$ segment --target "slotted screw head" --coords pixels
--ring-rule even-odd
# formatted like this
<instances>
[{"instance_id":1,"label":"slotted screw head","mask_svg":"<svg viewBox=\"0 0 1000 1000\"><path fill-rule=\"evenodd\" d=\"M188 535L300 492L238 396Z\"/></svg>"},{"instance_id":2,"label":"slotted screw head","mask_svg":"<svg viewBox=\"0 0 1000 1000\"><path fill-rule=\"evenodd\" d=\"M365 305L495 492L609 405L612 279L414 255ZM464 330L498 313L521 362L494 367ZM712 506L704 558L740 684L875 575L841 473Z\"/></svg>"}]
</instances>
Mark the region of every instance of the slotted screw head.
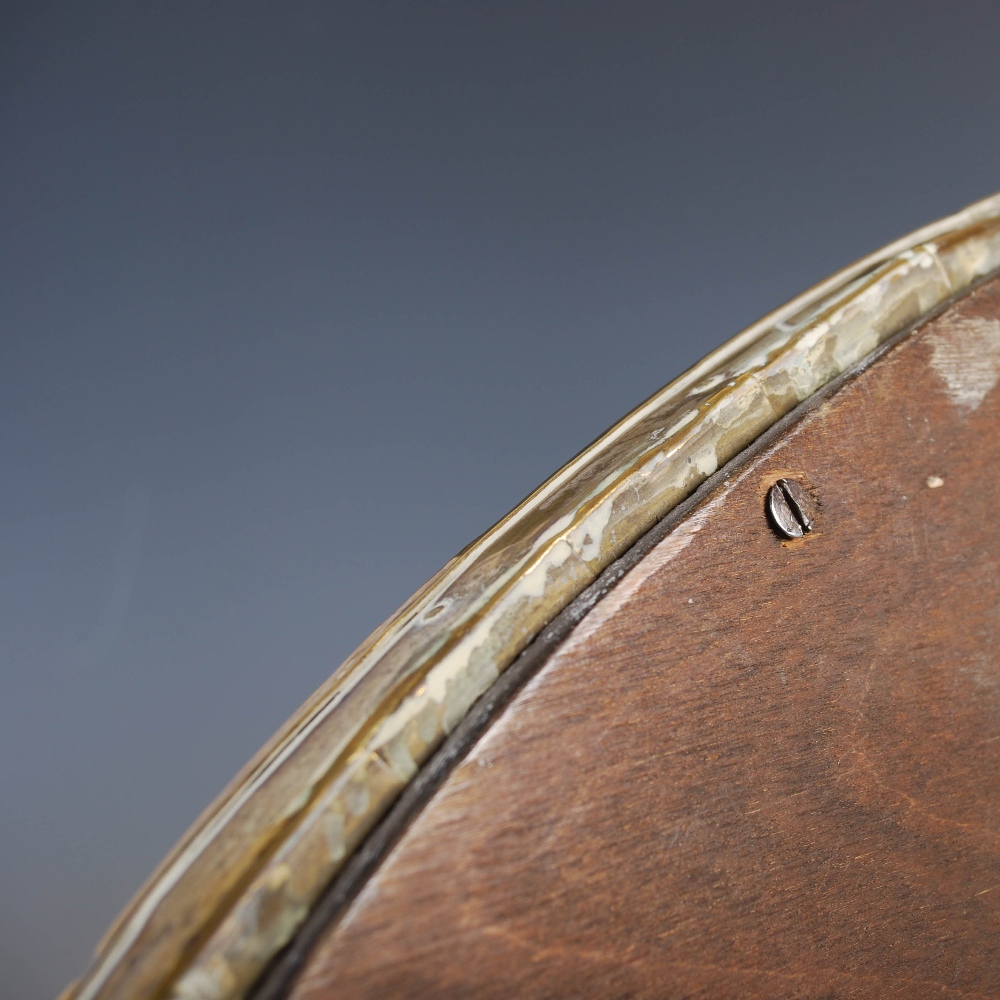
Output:
<instances>
[{"instance_id":1,"label":"slotted screw head","mask_svg":"<svg viewBox=\"0 0 1000 1000\"><path fill-rule=\"evenodd\" d=\"M814 501L808 492L796 481L782 478L773 485L767 495L766 508L769 519L776 532L786 538L800 538L814 527Z\"/></svg>"}]
</instances>

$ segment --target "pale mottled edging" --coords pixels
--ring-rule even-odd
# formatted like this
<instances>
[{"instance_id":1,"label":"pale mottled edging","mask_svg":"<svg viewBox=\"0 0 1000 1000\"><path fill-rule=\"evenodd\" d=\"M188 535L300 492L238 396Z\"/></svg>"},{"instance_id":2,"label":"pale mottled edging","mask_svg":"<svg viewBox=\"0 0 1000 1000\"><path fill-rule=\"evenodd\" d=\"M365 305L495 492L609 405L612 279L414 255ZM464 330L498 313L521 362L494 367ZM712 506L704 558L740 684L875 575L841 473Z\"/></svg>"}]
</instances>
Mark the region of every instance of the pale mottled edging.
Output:
<instances>
[{"instance_id":1,"label":"pale mottled edging","mask_svg":"<svg viewBox=\"0 0 1000 1000\"><path fill-rule=\"evenodd\" d=\"M845 269L744 331L623 419L448 565L361 647L289 722L191 831L109 932L88 975L67 994L75 1000L229 1000L242 997L271 957L290 939L324 886L445 736L542 627L643 534L717 469L800 402L925 313L1000 265L1000 194L905 238Z\"/></svg>"}]
</instances>

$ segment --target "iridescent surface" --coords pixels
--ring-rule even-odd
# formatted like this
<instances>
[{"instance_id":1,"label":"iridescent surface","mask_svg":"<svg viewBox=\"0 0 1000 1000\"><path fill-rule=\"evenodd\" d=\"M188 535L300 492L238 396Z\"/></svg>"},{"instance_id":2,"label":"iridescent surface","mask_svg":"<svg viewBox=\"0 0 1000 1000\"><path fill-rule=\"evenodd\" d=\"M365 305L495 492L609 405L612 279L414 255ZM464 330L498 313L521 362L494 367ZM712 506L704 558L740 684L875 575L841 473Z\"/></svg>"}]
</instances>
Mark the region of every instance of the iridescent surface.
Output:
<instances>
[{"instance_id":1,"label":"iridescent surface","mask_svg":"<svg viewBox=\"0 0 1000 1000\"><path fill-rule=\"evenodd\" d=\"M217 998L242 996L271 955L289 939L323 886L447 733L539 630L631 544L710 475L801 401L929 310L1000 265L1000 196L995 196L863 259L750 327L631 413L451 562L357 650L241 774L174 851L106 938L93 969L70 996L80 998L155 997Z\"/></svg>"}]
</instances>

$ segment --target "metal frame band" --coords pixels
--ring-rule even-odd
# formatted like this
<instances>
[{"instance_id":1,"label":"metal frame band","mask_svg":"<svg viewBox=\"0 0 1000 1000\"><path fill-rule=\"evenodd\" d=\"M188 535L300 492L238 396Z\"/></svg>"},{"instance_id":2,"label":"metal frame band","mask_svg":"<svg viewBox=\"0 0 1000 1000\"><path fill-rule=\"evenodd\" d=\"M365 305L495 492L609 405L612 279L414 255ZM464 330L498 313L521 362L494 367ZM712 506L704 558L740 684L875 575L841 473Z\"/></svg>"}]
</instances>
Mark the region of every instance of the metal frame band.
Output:
<instances>
[{"instance_id":1,"label":"metal frame band","mask_svg":"<svg viewBox=\"0 0 1000 1000\"><path fill-rule=\"evenodd\" d=\"M904 238L832 276L735 337L629 414L449 563L359 648L259 753L182 840L105 937L90 973L64 996L77 1000L232 1000L243 996L270 959L294 934L323 888L439 744L534 636L631 545L711 475L802 401L923 315L1000 266L1000 194Z\"/></svg>"}]
</instances>

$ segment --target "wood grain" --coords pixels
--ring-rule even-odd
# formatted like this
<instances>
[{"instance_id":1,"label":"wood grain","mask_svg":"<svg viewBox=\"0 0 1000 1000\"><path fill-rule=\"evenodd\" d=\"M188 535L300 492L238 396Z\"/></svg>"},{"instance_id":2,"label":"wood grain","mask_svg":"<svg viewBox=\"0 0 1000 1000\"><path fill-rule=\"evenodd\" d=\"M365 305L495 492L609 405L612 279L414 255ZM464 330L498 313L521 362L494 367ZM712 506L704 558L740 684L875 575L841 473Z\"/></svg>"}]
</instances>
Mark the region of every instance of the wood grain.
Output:
<instances>
[{"instance_id":1,"label":"wood grain","mask_svg":"<svg viewBox=\"0 0 1000 1000\"><path fill-rule=\"evenodd\" d=\"M901 342L810 410L720 483L587 615L425 806L340 920L330 926L290 994L297 1000L391 997L1000 997L1000 476L1000 281L992 281ZM781 543L763 514L766 490L782 475L803 483L818 500L817 529L802 539Z\"/></svg>"}]
</instances>

